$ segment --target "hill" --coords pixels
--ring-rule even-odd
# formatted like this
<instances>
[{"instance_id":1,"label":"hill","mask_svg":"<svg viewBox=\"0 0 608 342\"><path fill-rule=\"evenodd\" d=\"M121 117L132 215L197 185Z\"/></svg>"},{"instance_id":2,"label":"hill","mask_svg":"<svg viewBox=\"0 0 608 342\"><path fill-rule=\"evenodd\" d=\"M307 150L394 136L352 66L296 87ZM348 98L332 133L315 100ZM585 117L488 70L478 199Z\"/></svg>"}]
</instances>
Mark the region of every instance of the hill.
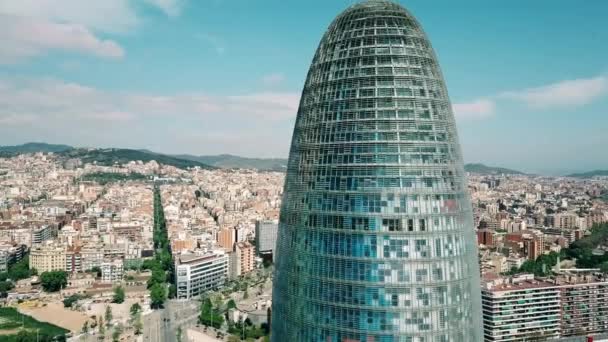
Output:
<instances>
[{"instance_id":1,"label":"hill","mask_svg":"<svg viewBox=\"0 0 608 342\"><path fill-rule=\"evenodd\" d=\"M87 149L79 148L62 152L60 155L66 158L77 158L81 159L83 163L91 163L95 162L99 165L110 166L116 164L122 164L134 161L148 162L154 160L161 164L174 166L182 169L190 167L194 167L198 166L205 169L211 169L215 168L206 164L199 162L156 153L138 150L113 148L107 149Z\"/></svg>"},{"instance_id":2,"label":"hill","mask_svg":"<svg viewBox=\"0 0 608 342\"><path fill-rule=\"evenodd\" d=\"M285 171L287 167L287 159L275 158L250 158L242 157L226 154L221 154L223 155L209 156L178 155L175 157L199 162L219 168L238 168L255 169L267 171Z\"/></svg>"},{"instance_id":3,"label":"hill","mask_svg":"<svg viewBox=\"0 0 608 342\"><path fill-rule=\"evenodd\" d=\"M46 153L53 152L55 153L67 151L73 149L73 147L66 145L40 143L33 142L20 145L10 146L0 146L0 152L10 154L14 154L33 153L42 152Z\"/></svg>"},{"instance_id":4,"label":"hill","mask_svg":"<svg viewBox=\"0 0 608 342\"><path fill-rule=\"evenodd\" d=\"M110 166L110 165L127 163L131 161L139 161L148 162L154 160L161 164L174 166L180 168L196 167L197 166L207 169L212 169L214 168L203 162L170 156L146 150L138 150L115 148L102 149L88 148L76 148L66 145L39 143L34 142L13 146L0 146L0 157L10 157L21 154L34 153L42 152L47 153L53 152L64 158L79 158L85 163L91 163L95 162L100 165Z\"/></svg>"},{"instance_id":5,"label":"hill","mask_svg":"<svg viewBox=\"0 0 608 342\"><path fill-rule=\"evenodd\" d=\"M593 170L595 171L591 171L582 173L576 173L568 175L565 177L582 178L592 178L597 176L601 176L608 177L608 170Z\"/></svg>"},{"instance_id":6,"label":"hill","mask_svg":"<svg viewBox=\"0 0 608 342\"><path fill-rule=\"evenodd\" d=\"M492 167L479 163L471 163L464 166L466 172L474 173L478 174L487 175L498 175L502 174L521 175L525 173L515 170L505 168L497 167Z\"/></svg>"}]
</instances>

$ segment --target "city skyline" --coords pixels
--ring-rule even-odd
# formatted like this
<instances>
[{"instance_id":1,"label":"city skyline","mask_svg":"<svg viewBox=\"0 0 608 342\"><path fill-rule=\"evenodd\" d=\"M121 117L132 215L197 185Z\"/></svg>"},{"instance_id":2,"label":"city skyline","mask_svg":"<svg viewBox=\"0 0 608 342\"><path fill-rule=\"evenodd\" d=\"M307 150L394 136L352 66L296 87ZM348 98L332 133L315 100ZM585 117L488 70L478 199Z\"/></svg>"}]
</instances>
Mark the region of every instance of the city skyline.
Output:
<instances>
[{"instance_id":1,"label":"city skyline","mask_svg":"<svg viewBox=\"0 0 608 342\"><path fill-rule=\"evenodd\" d=\"M0 0L0 340L53 341L57 340L158 342L165 341L461 342L608 341L608 161L606 157L608 93L606 1L592 0L575 5L565 0L490 2L482 0L311 0L303 2L267 0Z\"/></svg>"},{"instance_id":2,"label":"city skyline","mask_svg":"<svg viewBox=\"0 0 608 342\"><path fill-rule=\"evenodd\" d=\"M165 153L217 154L228 153L252 157L286 157L304 73L325 21L352 1L287 4L276 1L255 4L243 2L143 1L114 0L83 7L76 1L47 1L36 10L32 1L0 1L1 34L5 44L0 51L0 133L2 146L37 141L85 146L143 148ZM607 84L603 42L608 33L601 20L607 4L595 0L574 8L564 1L526 3L522 1L498 5L476 1L456 5L445 1L440 7L416 1L399 1L416 12L425 26L446 69L445 75L456 112L466 162L480 162L533 172L557 174L606 168L606 160L601 148L607 142L604 134ZM56 134L69 124L70 134ZM99 22L96 12L111 20ZM37 30L46 30L47 35L36 35ZM281 24L281 32L273 29Z\"/></svg>"}]
</instances>

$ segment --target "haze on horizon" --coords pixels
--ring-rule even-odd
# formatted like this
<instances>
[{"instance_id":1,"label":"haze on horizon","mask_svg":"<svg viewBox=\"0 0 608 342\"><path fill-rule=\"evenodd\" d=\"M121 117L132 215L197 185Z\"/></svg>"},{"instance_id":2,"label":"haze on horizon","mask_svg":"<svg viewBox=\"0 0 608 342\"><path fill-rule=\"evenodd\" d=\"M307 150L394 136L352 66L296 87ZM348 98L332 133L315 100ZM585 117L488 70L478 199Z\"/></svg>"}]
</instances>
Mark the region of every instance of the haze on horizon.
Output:
<instances>
[{"instance_id":1,"label":"haze on horizon","mask_svg":"<svg viewBox=\"0 0 608 342\"><path fill-rule=\"evenodd\" d=\"M226 153L251 157L286 157L304 79L318 41L335 14L354 1L312 1L295 3L275 0L254 3L250 1L130 0L83 1L75 0L0 0L0 134L0 145L14 145L32 141L96 147L143 148L162 153L204 155ZM490 3L479 0L456 3L444 0L435 2L398 1L416 13L438 53L455 111L465 160L531 172L558 174L608 168L607 144L608 61L608 27L604 23L608 2L591 0L573 8L566 0L518 1Z\"/></svg>"}]
</instances>

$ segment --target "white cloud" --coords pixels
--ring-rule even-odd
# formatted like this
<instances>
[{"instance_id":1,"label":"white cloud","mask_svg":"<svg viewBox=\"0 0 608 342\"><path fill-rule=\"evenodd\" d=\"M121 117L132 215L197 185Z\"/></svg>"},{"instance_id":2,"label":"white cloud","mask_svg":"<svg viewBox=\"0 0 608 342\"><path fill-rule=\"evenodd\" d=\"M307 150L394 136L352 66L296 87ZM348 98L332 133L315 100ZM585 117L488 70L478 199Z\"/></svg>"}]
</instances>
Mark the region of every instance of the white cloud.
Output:
<instances>
[{"instance_id":1,"label":"white cloud","mask_svg":"<svg viewBox=\"0 0 608 342\"><path fill-rule=\"evenodd\" d=\"M287 150L299 101L299 93L264 92L230 96L222 96L198 92L163 95L145 93L117 92L106 91L83 85L54 79L26 79L5 78L0 81L0 141L27 141L32 139L67 143L82 146L148 147L159 151L201 153L224 152L249 155L284 155Z\"/></svg>"},{"instance_id":2,"label":"white cloud","mask_svg":"<svg viewBox=\"0 0 608 342\"><path fill-rule=\"evenodd\" d=\"M145 4L156 7L170 17L178 17L186 0L25 0L0 0L0 40L2 44L0 51L0 64L17 63L29 58L41 55L53 50L70 51L108 58L121 58L124 54L124 49L114 40L102 38L101 34L124 34L132 32L142 22L137 4Z\"/></svg>"},{"instance_id":3,"label":"white cloud","mask_svg":"<svg viewBox=\"0 0 608 342\"><path fill-rule=\"evenodd\" d=\"M516 91L511 91L505 92L499 95L500 98L524 102L527 105L533 108L543 108L541 109L580 106L585 105L604 95L608 92L608 77L604 76L598 76L596 77L562 81L544 86Z\"/></svg>"},{"instance_id":4,"label":"white cloud","mask_svg":"<svg viewBox=\"0 0 608 342\"><path fill-rule=\"evenodd\" d=\"M458 103L453 105L454 112L457 119L486 119L494 116L498 107L502 106L509 103L522 104L533 109L554 109L576 107L588 104L599 98L608 94L608 76L601 75L595 77L561 81L543 86L512 91L506 91L493 96L482 98L466 103Z\"/></svg>"},{"instance_id":5,"label":"white cloud","mask_svg":"<svg viewBox=\"0 0 608 342\"><path fill-rule=\"evenodd\" d=\"M185 93L166 96L132 93L118 93L104 91L78 84L51 79L16 79L3 81L0 85L0 116L15 115L37 115L43 120L78 120L123 121L135 120L142 117L163 117L180 116L186 118L201 120L216 120L219 116L227 120L238 120L242 122L265 120L288 120L296 117L299 101L299 94L273 92L249 94L238 96L220 96L201 93Z\"/></svg>"},{"instance_id":6,"label":"white cloud","mask_svg":"<svg viewBox=\"0 0 608 342\"><path fill-rule=\"evenodd\" d=\"M95 31L115 33L127 32L136 27L140 21L136 12L132 5L132 1L128 0L31 0L0 0L0 13L10 15L38 20L64 23L79 24Z\"/></svg>"},{"instance_id":7,"label":"white cloud","mask_svg":"<svg viewBox=\"0 0 608 342\"><path fill-rule=\"evenodd\" d=\"M41 55L50 50L74 51L106 58L121 58L124 54L123 50L115 41L99 39L85 27L78 24L66 24L15 16L0 15L0 40L2 44L0 51L0 63L12 63L19 62L25 58Z\"/></svg>"},{"instance_id":8,"label":"white cloud","mask_svg":"<svg viewBox=\"0 0 608 342\"><path fill-rule=\"evenodd\" d=\"M282 73L270 73L272 74L264 75L261 80L264 85L269 86L275 86L281 84L285 79L285 75Z\"/></svg>"},{"instance_id":9,"label":"white cloud","mask_svg":"<svg viewBox=\"0 0 608 342\"><path fill-rule=\"evenodd\" d=\"M453 105L454 114L457 119L483 119L491 117L495 114L496 106L493 100L487 99L479 99L474 101L466 103L458 103Z\"/></svg>"}]
</instances>

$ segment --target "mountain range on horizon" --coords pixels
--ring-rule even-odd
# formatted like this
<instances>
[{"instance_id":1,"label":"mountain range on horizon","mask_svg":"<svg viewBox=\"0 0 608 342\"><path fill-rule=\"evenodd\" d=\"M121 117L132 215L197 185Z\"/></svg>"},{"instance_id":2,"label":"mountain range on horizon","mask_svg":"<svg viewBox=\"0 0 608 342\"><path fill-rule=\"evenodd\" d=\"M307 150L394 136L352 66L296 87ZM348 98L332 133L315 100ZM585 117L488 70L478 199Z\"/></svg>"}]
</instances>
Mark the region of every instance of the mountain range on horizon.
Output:
<instances>
[{"instance_id":1,"label":"mountain range on horizon","mask_svg":"<svg viewBox=\"0 0 608 342\"><path fill-rule=\"evenodd\" d=\"M146 162L154 160L162 164L171 165L182 168L199 166L208 169L220 168L227 169L256 169L266 171L285 171L287 167L287 158L259 158L243 157L229 154L205 155L178 154L174 155L159 153L144 149L104 148L88 148L74 147L62 144L51 144L39 142L30 142L19 145L9 146L0 146L0 157L39 152L50 153L56 153L66 158L78 158L86 162L96 162L101 165L112 165L116 163L124 163L139 160ZM527 173L507 168L490 166L480 163L468 163L464 165L466 172L485 175L498 175L503 174L522 175ZM594 170L586 172L574 173L564 176L579 178L591 178L595 176L608 176L608 170Z\"/></svg>"}]
</instances>

